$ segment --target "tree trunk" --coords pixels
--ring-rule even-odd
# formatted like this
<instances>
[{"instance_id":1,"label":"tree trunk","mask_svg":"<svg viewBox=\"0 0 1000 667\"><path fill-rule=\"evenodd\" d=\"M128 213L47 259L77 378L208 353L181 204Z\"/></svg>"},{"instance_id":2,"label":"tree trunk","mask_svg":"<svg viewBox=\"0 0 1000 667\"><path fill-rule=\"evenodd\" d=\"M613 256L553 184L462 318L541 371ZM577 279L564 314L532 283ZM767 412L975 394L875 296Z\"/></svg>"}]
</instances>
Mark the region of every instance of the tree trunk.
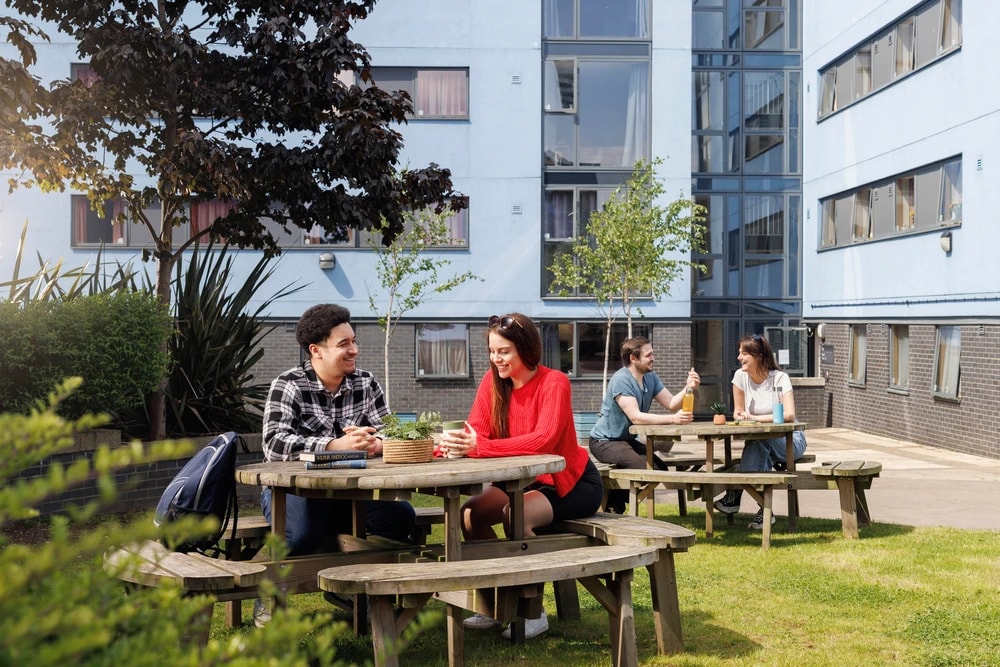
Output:
<instances>
[{"instance_id":1,"label":"tree trunk","mask_svg":"<svg viewBox=\"0 0 1000 667\"><path fill-rule=\"evenodd\" d=\"M156 240L157 266L157 275L155 289L157 298L168 310L171 305L171 277L175 263L180 259L172 253L172 226L166 223L164 219L169 213L166 206L161 206L160 238ZM152 440L163 440L166 436L166 392L170 376L166 376L161 379L158 387L148 396L147 407L149 418L149 430L148 437ZM169 340L163 344L165 354L169 352Z\"/></svg>"}]
</instances>

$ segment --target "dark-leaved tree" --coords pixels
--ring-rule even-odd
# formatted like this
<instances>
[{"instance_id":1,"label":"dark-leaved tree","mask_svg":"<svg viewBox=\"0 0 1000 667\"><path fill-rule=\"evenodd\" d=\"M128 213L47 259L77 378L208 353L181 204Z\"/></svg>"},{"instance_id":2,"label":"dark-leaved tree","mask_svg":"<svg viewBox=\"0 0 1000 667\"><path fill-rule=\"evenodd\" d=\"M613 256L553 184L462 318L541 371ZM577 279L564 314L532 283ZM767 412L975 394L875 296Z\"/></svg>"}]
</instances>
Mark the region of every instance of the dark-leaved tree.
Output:
<instances>
[{"instance_id":1,"label":"dark-leaved tree","mask_svg":"<svg viewBox=\"0 0 1000 667\"><path fill-rule=\"evenodd\" d=\"M413 109L408 94L371 86L370 58L364 47L347 38L351 25L367 16L376 0L277 0L3 0L19 17L0 20L0 34L18 49L18 59L0 61L0 71L11 84L0 115L0 169L24 170L10 185L29 184L59 191L67 187L87 192L94 206L116 201L121 220L147 227L154 246L144 257L157 260L156 292L163 303L169 303L172 268L188 245L207 236L226 239L230 244L278 253L278 243L261 221L269 218L290 232L319 226L335 238L351 228L367 229L384 219L388 223L385 243L401 232L406 211L465 207L465 199L453 190L449 171L432 164L420 169L403 169L397 164L403 138L397 128ZM37 44L51 26L77 43L77 58L89 64L93 76L45 82L31 75ZM192 203L220 201L209 220L198 220L188 240L175 244L173 229L190 222ZM151 406L151 436L162 436L162 398ZM144 211L159 210L159 219L150 219Z\"/></svg>"}]
</instances>

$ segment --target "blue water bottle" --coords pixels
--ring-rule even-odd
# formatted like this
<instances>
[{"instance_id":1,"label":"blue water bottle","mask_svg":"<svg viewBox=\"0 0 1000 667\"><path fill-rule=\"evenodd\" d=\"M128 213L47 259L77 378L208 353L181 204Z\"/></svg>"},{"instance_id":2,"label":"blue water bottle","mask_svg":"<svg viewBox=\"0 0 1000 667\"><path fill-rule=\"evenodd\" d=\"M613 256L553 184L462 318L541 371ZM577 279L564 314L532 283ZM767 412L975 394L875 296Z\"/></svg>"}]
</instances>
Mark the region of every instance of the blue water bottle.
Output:
<instances>
[{"instance_id":1,"label":"blue water bottle","mask_svg":"<svg viewBox=\"0 0 1000 667\"><path fill-rule=\"evenodd\" d=\"M782 400L782 396L780 390L774 392L773 409L773 424L784 424L784 413Z\"/></svg>"}]
</instances>

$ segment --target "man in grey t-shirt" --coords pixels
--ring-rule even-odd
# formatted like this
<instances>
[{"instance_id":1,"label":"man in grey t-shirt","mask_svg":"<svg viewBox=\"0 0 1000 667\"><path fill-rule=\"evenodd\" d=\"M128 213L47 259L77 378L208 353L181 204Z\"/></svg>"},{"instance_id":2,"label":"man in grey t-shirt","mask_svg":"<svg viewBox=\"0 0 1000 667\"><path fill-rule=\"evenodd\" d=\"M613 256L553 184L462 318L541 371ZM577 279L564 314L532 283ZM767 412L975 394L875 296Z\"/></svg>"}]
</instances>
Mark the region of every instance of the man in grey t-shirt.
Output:
<instances>
[{"instance_id":1,"label":"man in grey t-shirt","mask_svg":"<svg viewBox=\"0 0 1000 667\"><path fill-rule=\"evenodd\" d=\"M620 349L623 366L610 379L598 419L590 433L590 451L600 461L626 468L646 468L646 447L628 429L634 424L680 424L693 422L693 412L680 411L684 390L672 395L653 371L654 355L651 343L645 337L634 337L625 341ZM628 491L616 490L609 494L607 511L623 513L627 501ZM700 377L693 367L689 372L685 386L693 389L700 384ZM654 399L673 414L655 414L648 412Z\"/></svg>"}]
</instances>

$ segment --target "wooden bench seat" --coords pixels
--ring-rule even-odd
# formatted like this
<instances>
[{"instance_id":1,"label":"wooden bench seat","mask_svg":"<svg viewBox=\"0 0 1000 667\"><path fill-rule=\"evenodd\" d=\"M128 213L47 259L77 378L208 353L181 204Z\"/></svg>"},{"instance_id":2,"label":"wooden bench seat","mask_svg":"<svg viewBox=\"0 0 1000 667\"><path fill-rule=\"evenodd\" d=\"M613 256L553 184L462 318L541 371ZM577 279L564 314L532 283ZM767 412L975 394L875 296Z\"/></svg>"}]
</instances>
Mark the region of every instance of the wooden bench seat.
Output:
<instances>
[{"instance_id":1,"label":"wooden bench seat","mask_svg":"<svg viewBox=\"0 0 1000 667\"><path fill-rule=\"evenodd\" d=\"M171 551L157 541L148 540L134 545L128 545L106 553L104 557L104 567L107 572L130 584L155 587L169 581L177 585L188 595L205 594L212 596L215 602L239 603L238 601L257 597L258 586L267 571L265 565L249 561L232 561L205 556L197 553L185 553ZM207 641L210 613L205 628L197 634L200 641Z\"/></svg>"},{"instance_id":2,"label":"wooden bench seat","mask_svg":"<svg viewBox=\"0 0 1000 667\"><path fill-rule=\"evenodd\" d=\"M540 599L546 581L580 580L608 610L614 664L623 667L638 665L631 591L632 569L650 565L657 559L657 549L648 547L600 545L566 549L553 554L529 554L474 560L376 565L338 566L318 572L319 586L322 590L345 595L367 594L370 604L375 665L398 666L398 657L393 648L402 630L433 595L444 592L496 588L498 597L507 596ZM461 665L464 661L462 642L462 610L448 597L449 646L450 665ZM398 595L403 598L399 613L394 606Z\"/></svg>"},{"instance_id":3,"label":"wooden bench seat","mask_svg":"<svg viewBox=\"0 0 1000 667\"><path fill-rule=\"evenodd\" d=\"M870 526L871 517L864 491L870 488L874 478L879 476L882 466L878 461L838 461L836 462L826 462L812 468L810 472L814 479L826 484L827 488L837 488L839 495L843 535L848 539L860 539L859 526Z\"/></svg>"},{"instance_id":4,"label":"wooden bench seat","mask_svg":"<svg viewBox=\"0 0 1000 667\"><path fill-rule=\"evenodd\" d=\"M558 522L546 528L545 531L562 532L585 536L605 544L620 546L651 547L657 550L658 556L655 562L647 566L649 577L658 653L664 655L683 652L683 643L674 559L674 553L685 553L696 541L696 534L687 528L672 523L631 516L601 512L589 517ZM557 611L560 618L579 618L579 605L575 586L564 585L571 582L555 582Z\"/></svg>"},{"instance_id":5,"label":"wooden bench seat","mask_svg":"<svg viewBox=\"0 0 1000 667\"><path fill-rule=\"evenodd\" d=\"M224 535L224 552L228 561L246 561L254 558L263 546L266 538L270 531L270 526L263 514L246 516L240 515L236 523L236 531L234 536L231 522L227 525ZM425 544L434 524L444 524L444 509L438 505L433 507L414 507L417 531L415 537L419 544ZM226 623L230 628L242 625L242 614L241 603L238 599L226 603Z\"/></svg>"},{"instance_id":6,"label":"wooden bench seat","mask_svg":"<svg viewBox=\"0 0 1000 667\"><path fill-rule=\"evenodd\" d=\"M655 490L659 485L669 489L683 489L687 491L700 491L706 503L706 536L711 537L713 533L713 499L718 490L736 488L746 491L764 509L764 520L762 530L762 547L766 549L770 546L773 489L777 487L791 488L796 478L795 474L772 472L756 472L752 473L728 472L649 470L616 469L609 472L610 477L629 484L631 513L637 514L638 503L646 500L655 504Z\"/></svg>"}]
</instances>

